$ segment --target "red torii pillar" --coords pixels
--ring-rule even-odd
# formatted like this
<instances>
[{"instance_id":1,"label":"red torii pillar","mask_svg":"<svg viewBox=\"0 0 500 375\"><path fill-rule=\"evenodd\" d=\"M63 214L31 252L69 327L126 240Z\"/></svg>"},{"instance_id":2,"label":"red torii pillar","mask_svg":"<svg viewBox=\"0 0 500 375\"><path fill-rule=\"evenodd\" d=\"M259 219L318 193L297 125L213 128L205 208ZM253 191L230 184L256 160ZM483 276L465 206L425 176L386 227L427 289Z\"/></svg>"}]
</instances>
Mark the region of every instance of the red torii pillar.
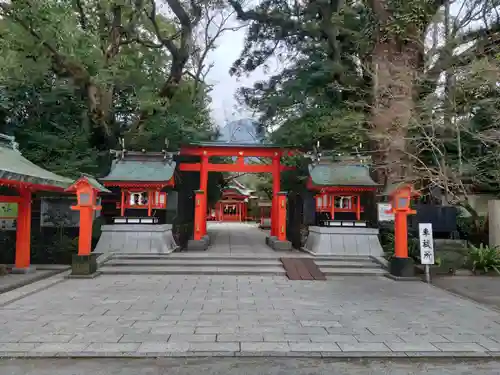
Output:
<instances>
[{"instance_id":1,"label":"red torii pillar","mask_svg":"<svg viewBox=\"0 0 500 375\"><path fill-rule=\"evenodd\" d=\"M206 218L207 210L207 204L208 198L207 194L208 188L208 169L209 159L207 153L207 151L203 151L200 162L200 176L199 193L197 196L200 200L200 212L199 221L201 237L207 235L207 216Z\"/></svg>"},{"instance_id":2,"label":"red torii pillar","mask_svg":"<svg viewBox=\"0 0 500 375\"><path fill-rule=\"evenodd\" d=\"M272 160L272 169L273 187L273 191L271 213L271 230L270 235L273 236L278 237L279 230L278 223L279 210L278 209L278 194L280 191L280 178L281 172L280 155L276 152Z\"/></svg>"},{"instance_id":3,"label":"red torii pillar","mask_svg":"<svg viewBox=\"0 0 500 375\"><path fill-rule=\"evenodd\" d=\"M19 197L17 201L18 205L18 214L16 222L16 242L15 265L14 269L11 271L14 273L26 273L34 270L30 265L31 241L31 210L32 192L27 188L19 188Z\"/></svg>"}]
</instances>

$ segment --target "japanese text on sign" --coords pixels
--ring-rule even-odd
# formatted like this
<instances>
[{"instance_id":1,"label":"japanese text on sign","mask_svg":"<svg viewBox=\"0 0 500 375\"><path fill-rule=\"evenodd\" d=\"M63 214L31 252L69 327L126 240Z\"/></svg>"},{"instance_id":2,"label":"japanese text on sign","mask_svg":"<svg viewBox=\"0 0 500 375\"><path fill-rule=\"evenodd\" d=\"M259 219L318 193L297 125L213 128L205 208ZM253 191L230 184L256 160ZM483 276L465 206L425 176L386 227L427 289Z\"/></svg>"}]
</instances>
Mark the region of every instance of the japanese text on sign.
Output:
<instances>
[{"instance_id":1,"label":"japanese text on sign","mask_svg":"<svg viewBox=\"0 0 500 375\"><path fill-rule=\"evenodd\" d=\"M421 264L427 265L431 265L435 263L434 254L434 244L433 239L432 224L428 223L420 223L419 226L420 253L421 259Z\"/></svg>"}]
</instances>

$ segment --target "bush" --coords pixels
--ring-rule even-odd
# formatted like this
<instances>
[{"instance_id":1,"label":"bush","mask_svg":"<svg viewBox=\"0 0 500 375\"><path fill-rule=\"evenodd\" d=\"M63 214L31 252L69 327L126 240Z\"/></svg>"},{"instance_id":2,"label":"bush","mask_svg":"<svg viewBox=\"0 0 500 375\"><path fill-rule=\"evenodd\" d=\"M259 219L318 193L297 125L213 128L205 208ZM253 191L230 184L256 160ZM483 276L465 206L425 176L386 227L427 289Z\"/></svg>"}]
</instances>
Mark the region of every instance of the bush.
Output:
<instances>
[{"instance_id":1,"label":"bush","mask_svg":"<svg viewBox=\"0 0 500 375\"><path fill-rule=\"evenodd\" d=\"M385 228L380 231L380 240L382 247L384 251L384 256L388 261L394 257L395 245L395 238L394 231L390 228ZM408 233L408 256L413 259L416 263L421 264L420 253L420 248L419 239ZM435 256L435 264L439 266L441 263L441 259L437 256Z\"/></svg>"},{"instance_id":2,"label":"bush","mask_svg":"<svg viewBox=\"0 0 500 375\"><path fill-rule=\"evenodd\" d=\"M470 243L476 246L480 246L482 244L488 243L488 234L489 236L487 217L483 216L476 220L471 217L467 217L459 216L457 219L457 225L460 237L461 238L466 240Z\"/></svg>"},{"instance_id":3,"label":"bush","mask_svg":"<svg viewBox=\"0 0 500 375\"><path fill-rule=\"evenodd\" d=\"M490 247L481 243L478 248L472 245L466 260L466 265L474 272L487 273L492 270L499 274L500 274L500 252L499 248L495 247Z\"/></svg>"}]
</instances>

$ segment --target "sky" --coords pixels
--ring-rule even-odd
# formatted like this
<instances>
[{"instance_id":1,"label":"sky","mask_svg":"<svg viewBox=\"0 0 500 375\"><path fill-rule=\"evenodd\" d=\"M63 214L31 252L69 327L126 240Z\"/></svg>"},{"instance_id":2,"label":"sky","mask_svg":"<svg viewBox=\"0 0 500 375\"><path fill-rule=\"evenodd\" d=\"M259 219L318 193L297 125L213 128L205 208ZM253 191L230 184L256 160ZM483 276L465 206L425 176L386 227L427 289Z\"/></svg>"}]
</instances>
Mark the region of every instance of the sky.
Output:
<instances>
[{"instance_id":1,"label":"sky","mask_svg":"<svg viewBox=\"0 0 500 375\"><path fill-rule=\"evenodd\" d=\"M265 79L268 75L264 73L263 69L259 69L248 76L237 77L229 75L229 70L233 62L238 58L243 47L246 32L246 28L235 31L227 31L218 39L217 48L210 53L207 61L215 63L207 77L207 83L213 85L211 96L212 101L211 106L212 115L217 125L222 126L228 121L244 118L251 118L256 117L251 111L238 105L235 96L237 89L241 86L251 87L254 82Z\"/></svg>"}]
</instances>

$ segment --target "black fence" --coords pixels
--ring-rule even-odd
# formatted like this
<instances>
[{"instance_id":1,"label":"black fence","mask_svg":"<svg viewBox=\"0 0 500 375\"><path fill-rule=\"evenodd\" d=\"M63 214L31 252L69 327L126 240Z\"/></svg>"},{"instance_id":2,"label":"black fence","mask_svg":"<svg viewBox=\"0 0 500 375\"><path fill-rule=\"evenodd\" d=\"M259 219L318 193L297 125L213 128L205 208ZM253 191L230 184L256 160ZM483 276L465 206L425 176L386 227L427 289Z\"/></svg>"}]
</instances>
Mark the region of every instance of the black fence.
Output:
<instances>
[{"instance_id":1,"label":"black fence","mask_svg":"<svg viewBox=\"0 0 500 375\"><path fill-rule=\"evenodd\" d=\"M457 221L458 215L458 211L456 207L450 206L443 206L420 204L415 204L414 209L418 212L414 215L408 215L408 226L409 232L418 234L418 229L419 223L431 223L435 238L457 238L459 234Z\"/></svg>"}]
</instances>

